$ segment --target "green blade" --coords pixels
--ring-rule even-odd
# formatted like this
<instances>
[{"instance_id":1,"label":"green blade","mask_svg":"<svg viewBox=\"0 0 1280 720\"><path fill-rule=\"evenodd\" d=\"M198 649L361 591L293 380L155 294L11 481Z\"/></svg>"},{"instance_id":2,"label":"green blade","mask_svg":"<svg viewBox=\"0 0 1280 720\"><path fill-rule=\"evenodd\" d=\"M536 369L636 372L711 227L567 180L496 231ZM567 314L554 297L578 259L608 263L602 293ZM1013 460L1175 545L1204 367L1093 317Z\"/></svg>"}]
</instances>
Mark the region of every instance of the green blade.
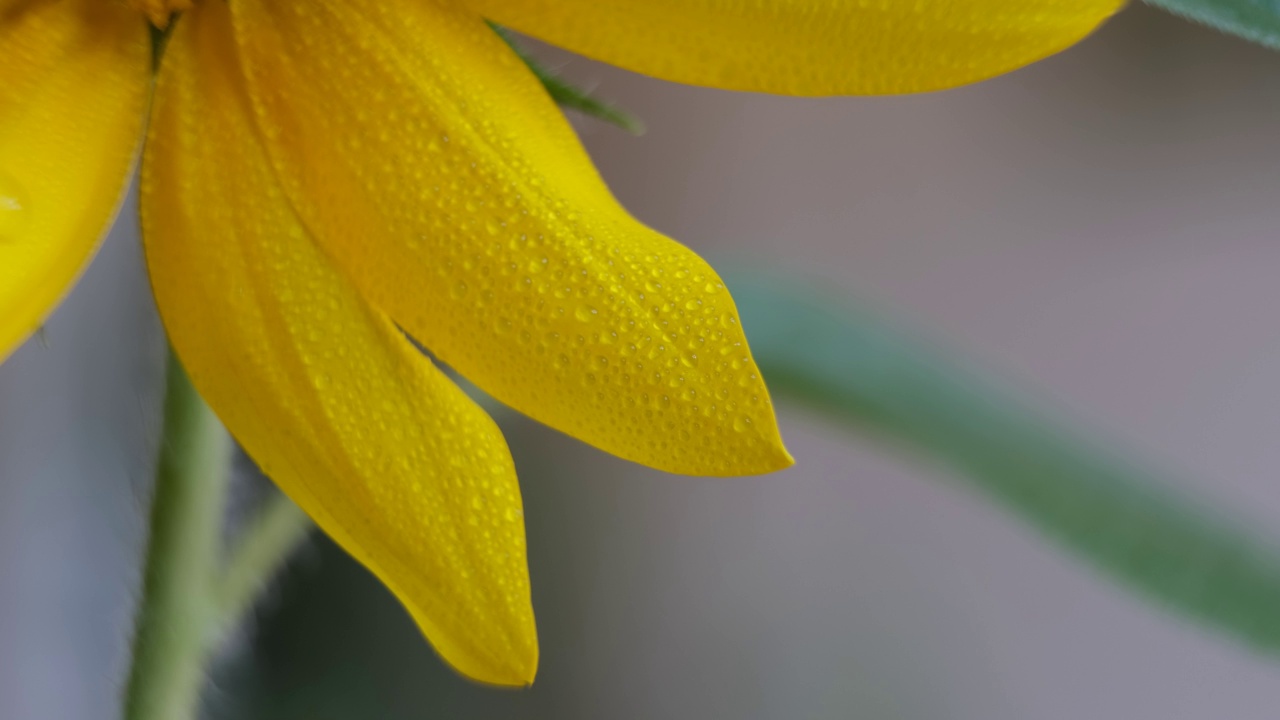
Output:
<instances>
[{"instance_id":1,"label":"green blade","mask_svg":"<svg viewBox=\"0 0 1280 720\"><path fill-rule=\"evenodd\" d=\"M1275 49L1280 49L1280 3L1275 0L1146 0L1148 4L1217 29Z\"/></svg>"},{"instance_id":2,"label":"green blade","mask_svg":"<svg viewBox=\"0 0 1280 720\"><path fill-rule=\"evenodd\" d=\"M938 353L907 341L884 326L849 309L848 305L768 276L731 275L726 278L737 301L755 357L777 398L794 399L938 461L1034 528L1110 575L1165 606L1268 651L1280 650L1280 544L1229 521L1223 515L1031 411L991 383L944 360Z\"/></svg>"},{"instance_id":3,"label":"green blade","mask_svg":"<svg viewBox=\"0 0 1280 720\"><path fill-rule=\"evenodd\" d=\"M593 96L589 91L579 88L557 76L554 72L546 68L521 47L518 41L505 28L490 23L490 25L503 39L529 68L542 84L550 96L560 107L578 112L624 129L634 135L639 135L645 133L645 127L638 117L610 103Z\"/></svg>"}]
</instances>

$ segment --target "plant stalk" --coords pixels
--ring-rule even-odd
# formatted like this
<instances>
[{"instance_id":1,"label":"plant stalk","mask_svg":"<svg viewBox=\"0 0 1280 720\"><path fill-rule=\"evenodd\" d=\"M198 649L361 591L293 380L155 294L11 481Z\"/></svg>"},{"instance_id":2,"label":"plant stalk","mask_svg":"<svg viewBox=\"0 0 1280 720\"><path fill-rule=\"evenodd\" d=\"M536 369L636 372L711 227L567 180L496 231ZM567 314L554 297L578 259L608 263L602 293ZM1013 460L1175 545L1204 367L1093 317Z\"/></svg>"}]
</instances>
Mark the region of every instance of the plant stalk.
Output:
<instances>
[{"instance_id":1,"label":"plant stalk","mask_svg":"<svg viewBox=\"0 0 1280 720\"><path fill-rule=\"evenodd\" d=\"M142 591L136 622L131 665L124 697L124 720L193 720L197 715L211 633L217 626L218 604L214 586L221 555L221 529L228 484L232 444L220 422L200 398L175 355L169 351L163 426L151 513Z\"/></svg>"}]
</instances>

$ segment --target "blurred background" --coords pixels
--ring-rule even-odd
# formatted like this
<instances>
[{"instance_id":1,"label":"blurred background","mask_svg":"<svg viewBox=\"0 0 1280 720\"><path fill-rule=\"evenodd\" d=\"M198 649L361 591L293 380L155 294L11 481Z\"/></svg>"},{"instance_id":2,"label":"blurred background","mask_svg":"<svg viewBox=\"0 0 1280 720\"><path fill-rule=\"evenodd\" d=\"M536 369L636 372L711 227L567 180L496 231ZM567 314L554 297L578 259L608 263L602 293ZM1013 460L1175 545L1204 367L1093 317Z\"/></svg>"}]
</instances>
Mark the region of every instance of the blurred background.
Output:
<instances>
[{"instance_id":1,"label":"blurred background","mask_svg":"<svg viewBox=\"0 0 1280 720\"><path fill-rule=\"evenodd\" d=\"M961 90L909 98L790 99L690 88L659 82L536 46L545 63L643 117L650 131L639 139L592 121L575 121L606 179L635 215L722 265L753 267L817 279L954 351L1044 408L1264 527L1280 519L1280 329L1280 242L1280 55L1136 6L1075 49L1012 75ZM1136 598L1062 552L935 466L785 404L780 419L797 467L773 476L724 480L668 476L627 464L512 414L501 416L522 480L543 661L534 689L516 693L475 687L444 667L383 589L322 537L315 536L224 654L207 697L209 718L733 718L1002 719L1153 718L1274 718L1280 703L1280 665ZM135 219L126 212L84 280L40 335L0 368L0 719L114 719L126 658L158 422L163 343L143 273Z\"/></svg>"}]
</instances>

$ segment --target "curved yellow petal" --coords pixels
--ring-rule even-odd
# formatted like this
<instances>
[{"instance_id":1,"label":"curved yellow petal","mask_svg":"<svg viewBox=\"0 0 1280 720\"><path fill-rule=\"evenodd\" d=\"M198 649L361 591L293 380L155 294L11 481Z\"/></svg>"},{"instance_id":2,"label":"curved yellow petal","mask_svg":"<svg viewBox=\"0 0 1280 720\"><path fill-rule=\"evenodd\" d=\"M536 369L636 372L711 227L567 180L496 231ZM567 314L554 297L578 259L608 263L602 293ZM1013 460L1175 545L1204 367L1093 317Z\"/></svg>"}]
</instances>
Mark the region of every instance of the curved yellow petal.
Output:
<instances>
[{"instance_id":1,"label":"curved yellow petal","mask_svg":"<svg viewBox=\"0 0 1280 720\"><path fill-rule=\"evenodd\" d=\"M892 94L943 89L986 79L1024 66L1075 44L1123 6L1124 0L736 0L464 0L486 18L588 56L663 79L727 89L798 95Z\"/></svg>"},{"instance_id":2,"label":"curved yellow petal","mask_svg":"<svg viewBox=\"0 0 1280 720\"><path fill-rule=\"evenodd\" d=\"M713 270L690 250L637 223L612 199L565 120L524 66L480 18L430 0L232 0L237 36L261 128L287 192L311 231L369 297L441 358L494 396L533 417L614 454L668 471L692 474L748 474L778 469L791 463L779 437L768 394L748 351L733 301Z\"/></svg>"},{"instance_id":3,"label":"curved yellow petal","mask_svg":"<svg viewBox=\"0 0 1280 720\"><path fill-rule=\"evenodd\" d=\"M140 137L149 82L150 53L146 22L123 4L101 0L0 0L0 361L36 329L69 288L95 250L121 202Z\"/></svg>"},{"instance_id":4,"label":"curved yellow petal","mask_svg":"<svg viewBox=\"0 0 1280 720\"><path fill-rule=\"evenodd\" d=\"M316 246L289 207L252 128L251 112L235 62L226 3L207 1L180 20L164 59L144 164L142 198L147 257L157 302L171 340L199 390L258 464L342 546L380 578L404 604L441 655L463 673L490 684L523 685L532 681L537 666L537 645L528 581L520 494L507 446L494 422L410 344L384 316L368 307Z\"/></svg>"}]
</instances>

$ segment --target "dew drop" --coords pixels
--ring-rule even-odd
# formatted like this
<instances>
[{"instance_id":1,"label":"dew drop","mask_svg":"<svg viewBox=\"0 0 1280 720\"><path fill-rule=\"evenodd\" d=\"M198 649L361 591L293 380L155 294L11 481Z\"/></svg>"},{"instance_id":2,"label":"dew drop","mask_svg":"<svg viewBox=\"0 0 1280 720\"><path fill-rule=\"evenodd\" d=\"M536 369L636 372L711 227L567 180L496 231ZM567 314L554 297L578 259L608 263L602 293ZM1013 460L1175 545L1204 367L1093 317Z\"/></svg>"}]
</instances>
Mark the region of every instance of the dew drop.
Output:
<instances>
[{"instance_id":1,"label":"dew drop","mask_svg":"<svg viewBox=\"0 0 1280 720\"><path fill-rule=\"evenodd\" d=\"M575 317L580 321L585 322L589 322L597 316L598 312L595 308L585 305L579 305L575 311Z\"/></svg>"},{"instance_id":2,"label":"dew drop","mask_svg":"<svg viewBox=\"0 0 1280 720\"><path fill-rule=\"evenodd\" d=\"M10 242L18 240L26 229L30 221L30 203L24 188L18 181L0 170L0 242Z\"/></svg>"}]
</instances>

